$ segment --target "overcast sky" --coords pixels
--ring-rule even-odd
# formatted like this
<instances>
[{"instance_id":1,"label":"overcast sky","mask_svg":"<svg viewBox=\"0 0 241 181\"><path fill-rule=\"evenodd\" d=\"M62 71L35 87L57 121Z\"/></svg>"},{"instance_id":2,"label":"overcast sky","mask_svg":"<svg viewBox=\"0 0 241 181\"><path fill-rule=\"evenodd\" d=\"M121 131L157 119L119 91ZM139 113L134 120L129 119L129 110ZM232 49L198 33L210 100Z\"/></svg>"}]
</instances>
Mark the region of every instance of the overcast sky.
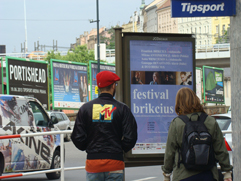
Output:
<instances>
[{"instance_id":1,"label":"overcast sky","mask_svg":"<svg viewBox=\"0 0 241 181\"><path fill-rule=\"evenodd\" d=\"M26 6L27 32L27 40L29 53L34 50L34 42L39 41L41 45L53 45L53 40L58 41L58 46L70 47L70 43L75 43L77 37L87 31L97 27L97 23L90 23L89 19L96 20L96 0L25 0ZM6 45L6 53L21 52L21 43L24 43L25 39L24 5L24 0L0 0L0 45ZM121 25L128 22L134 11L139 10L142 0L99 0L99 11L100 27L104 26L108 28L117 24ZM145 0L145 4L149 4L154 0Z\"/></svg>"}]
</instances>

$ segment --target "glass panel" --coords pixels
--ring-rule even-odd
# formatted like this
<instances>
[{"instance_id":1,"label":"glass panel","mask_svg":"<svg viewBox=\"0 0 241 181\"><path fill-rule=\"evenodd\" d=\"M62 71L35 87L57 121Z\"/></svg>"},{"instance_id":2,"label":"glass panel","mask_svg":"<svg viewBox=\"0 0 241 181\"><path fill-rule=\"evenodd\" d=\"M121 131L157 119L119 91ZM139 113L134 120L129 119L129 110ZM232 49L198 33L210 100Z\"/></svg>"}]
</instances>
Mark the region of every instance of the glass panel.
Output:
<instances>
[{"instance_id":1,"label":"glass panel","mask_svg":"<svg viewBox=\"0 0 241 181\"><path fill-rule=\"evenodd\" d=\"M58 120L59 121L63 121L63 118L61 114L59 113L55 113Z\"/></svg>"},{"instance_id":2,"label":"glass panel","mask_svg":"<svg viewBox=\"0 0 241 181\"><path fill-rule=\"evenodd\" d=\"M68 121L68 118L66 114L62 114L62 115L66 121L67 119Z\"/></svg>"},{"instance_id":3,"label":"glass panel","mask_svg":"<svg viewBox=\"0 0 241 181\"><path fill-rule=\"evenodd\" d=\"M41 106L36 102L30 101L30 105L32 109L36 125L36 126L40 126L47 127L48 125L48 119L49 121L48 117Z\"/></svg>"},{"instance_id":4,"label":"glass panel","mask_svg":"<svg viewBox=\"0 0 241 181\"><path fill-rule=\"evenodd\" d=\"M227 129L229 126L231 122L231 119L229 118L216 118L216 120L221 130L227 130Z\"/></svg>"}]
</instances>

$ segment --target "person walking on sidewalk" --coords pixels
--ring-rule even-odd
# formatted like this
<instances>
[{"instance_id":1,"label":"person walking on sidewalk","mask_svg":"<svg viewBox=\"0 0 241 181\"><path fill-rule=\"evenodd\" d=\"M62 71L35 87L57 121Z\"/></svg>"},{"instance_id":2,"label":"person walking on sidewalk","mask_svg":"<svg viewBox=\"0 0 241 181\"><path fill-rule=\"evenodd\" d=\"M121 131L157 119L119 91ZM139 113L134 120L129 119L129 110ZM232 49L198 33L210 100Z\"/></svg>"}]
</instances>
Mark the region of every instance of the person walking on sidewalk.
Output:
<instances>
[{"instance_id":1,"label":"person walking on sidewalk","mask_svg":"<svg viewBox=\"0 0 241 181\"><path fill-rule=\"evenodd\" d=\"M133 148L137 139L137 126L136 121L130 109L125 104L118 101L113 98L115 95L117 83L115 83L121 79L114 73L109 71L103 71L97 74L97 85L100 91L99 97L91 101L84 104L79 110L71 137L74 144L79 150L87 152L87 157L85 169L87 170L86 177L87 181L96 181L94 180L103 181L108 180L123 181L124 173L123 175L124 166L123 151L127 152Z\"/></svg>"},{"instance_id":2,"label":"person walking on sidewalk","mask_svg":"<svg viewBox=\"0 0 241 181\"><path fill-rule=\"evenodd\" d=\"M210 116L207 116L201 104L200 105L200 100L192 90L186 87L179 90L176 96L176 100L175 111L179 117L174 118L171 123L169 128L167 141L165 153L164 164L162 167L164 177L164 181L170 181L170 177L173 171L172 181L218 181L218 174L217 163L218 161L224 176L224 181L232 181L231 174L232 167L230 164L229 155L226 148L223 136L218 124L214 118ZM198 169L194 170L187 167L188 161L190 164L190 160L184 159L182 157L188 156L185 158L191 158L191 151L180 155L180 149L182 153L183 147L183 143L188 139L196 144L199 144L203 141L207 141L207 136L209 136L210 144L210 148L214 151L208 153L212 153L213 157L208 158L213 158L213 162L208 162L210 169L204 170L208 167L202 165L198 165ZM195 132L195 134L184 134L191 127L185 127L185 125L200 125L195 127L195 129L199 129L204 126L207 131L205 134L206 138L200 137L196 137L197 134L200 134L204 132ZM194 149L196 159L194 163L196 169L196 163L204 161L196 158L199 156L207 150L205 146L199 146L197 151L195 145L192 144L188 149ZM182 117L186 117L190 122L184 123ZM206 155L210 156L211 155L206 152ZM204 122L198 122L202 120Z\"/></svg>"}]
</instances>

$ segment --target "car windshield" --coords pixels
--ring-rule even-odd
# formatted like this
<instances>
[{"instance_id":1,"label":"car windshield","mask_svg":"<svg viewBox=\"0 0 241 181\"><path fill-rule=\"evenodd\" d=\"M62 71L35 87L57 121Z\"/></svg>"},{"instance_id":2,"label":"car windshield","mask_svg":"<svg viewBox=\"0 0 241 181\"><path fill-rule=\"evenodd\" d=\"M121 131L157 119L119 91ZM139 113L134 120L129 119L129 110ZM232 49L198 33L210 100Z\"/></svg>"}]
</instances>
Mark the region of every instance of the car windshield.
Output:
<instances>
[{"instance_id":1,"label":"car windshield","mask_svg":"<svg viewBox=\"0 0 241 181\"><path fill-rule=\"evenodd\" d=\"M216 120L221 130L227 130L231 122L231 118L223 117L216 117Z\"/></svg>"}]
</instances>

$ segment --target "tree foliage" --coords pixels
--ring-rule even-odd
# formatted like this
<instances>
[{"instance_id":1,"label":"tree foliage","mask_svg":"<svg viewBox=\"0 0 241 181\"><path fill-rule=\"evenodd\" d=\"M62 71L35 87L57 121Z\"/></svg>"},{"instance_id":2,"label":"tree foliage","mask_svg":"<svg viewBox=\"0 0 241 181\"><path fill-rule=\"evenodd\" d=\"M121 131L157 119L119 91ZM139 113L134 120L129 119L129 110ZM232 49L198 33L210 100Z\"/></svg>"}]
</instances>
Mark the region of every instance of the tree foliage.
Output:
<instances>
[{"instance_id":1,"label":"tree foliage","mask_svg":"<svg viewBox=\"0 0 241 181\"><path fill-rule=\"evenodd\" d=\"M68 55L61 55L59 52L55 54L53 50L48 52L47 57L44 59L50 63L50 59L65 60L74 62L87 63L88 63L89 60L94 60L94 51L92 50L88 50L86 45L82 45L75 47L72 51L68 51L67 54Z\"/></svg>"},{"instance_id":2,"label":"tree foliage","mask_svg":"<svg viewBox=\"0 0 241 181\"><path fill-rule=\"evenodd\" d=\"M223 35L218 37L217 39L216 37L216 43L218 44L229 43L230 41L230 40L229 36L230 38L229 33L229 29L228 29L224 31Z\"/></svg>"},{"instance_id":3,"label":"tree foliage","mask_svg":"<svg viewBox=\"0 0 241 181\"><path fill-rule=\"evenodd\" d=\"M47 58L46 56L45 61L48 61L49 65L49 74L48 79L49 77L49 83L51 83L51 76L50 61L51 59L62 60L70 61L74 62L87 63L87 67L88 67L88 64L89 60L93 60L95 59L94 52L93 50L88 50L86 45L82 45L75 47L72 51L68 51L67 54L68 55L62 55L58 52L59 53L55 53L53 50L48 52L47 54ZM52 102L52 86L50 86L50 102ZM87 68L87 69L88 73L88 77L90 77L89 74L89 68ZM90 80L89 81L90 83Z\"/></svg>"}]
</instances>

